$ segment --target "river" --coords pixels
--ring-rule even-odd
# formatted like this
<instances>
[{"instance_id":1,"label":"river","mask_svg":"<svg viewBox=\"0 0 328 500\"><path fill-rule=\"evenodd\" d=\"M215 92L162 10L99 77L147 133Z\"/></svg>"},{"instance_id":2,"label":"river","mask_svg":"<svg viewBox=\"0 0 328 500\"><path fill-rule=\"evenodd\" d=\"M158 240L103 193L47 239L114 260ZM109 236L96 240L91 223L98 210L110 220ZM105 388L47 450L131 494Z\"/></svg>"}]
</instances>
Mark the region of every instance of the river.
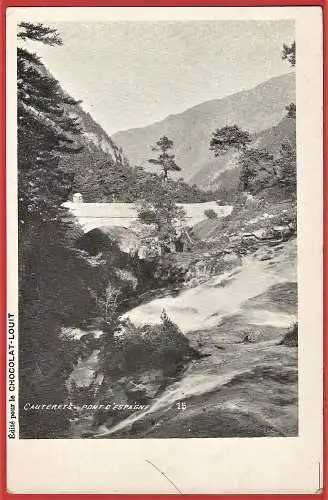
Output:
<instances>
[{"instance_id":1,"label":"river","mask_svg":"<svg viewBox=\"0 0 328 500\"><path fill-rule=\"evenodd\" d=\"M258 252L243 259L242 265L233 270L211 278L207 282L193 288L181 291L178 295L157 298L135 308L124 315L136 324L157 323L163 308L203 356L191 362L180 379L172 384L160 395L154 399L147 410L137 412L110 428L103 426L98 430L97 438L128 437L237 437L266 436L294 436L298 433L297 376L297 348L279 344L287 330L297 319L296 254L296 243L294 239L273 250Z\"/></svg>"}]
</instances>

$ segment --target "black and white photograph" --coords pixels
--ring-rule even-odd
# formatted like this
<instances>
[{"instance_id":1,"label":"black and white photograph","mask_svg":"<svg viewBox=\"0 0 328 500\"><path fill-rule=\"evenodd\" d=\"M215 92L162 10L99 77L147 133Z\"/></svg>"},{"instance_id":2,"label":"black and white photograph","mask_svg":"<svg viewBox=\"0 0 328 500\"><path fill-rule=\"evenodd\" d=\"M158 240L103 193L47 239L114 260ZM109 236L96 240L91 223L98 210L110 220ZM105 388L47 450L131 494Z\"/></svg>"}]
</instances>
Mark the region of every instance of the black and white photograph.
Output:
<instances>
[{"instance_id":1,"label":"black and white photograph","mask_svg":"<svg viewBox=\"0 0 328 500\"><path fill-rule=\"evenodd\" d=\"M316 8L61 8L13 8L8 11L7 230L8 274L7 424L10 486L17 493L305 493L321 490L322 284L322 122L321 15Z\"/></svg>"},{"instance_id":2,"label":"black and white photograph","mask_svg":"<svg viewBox=\"0 0 328 500\"><path fill-rule=\"evenodd\" d=\"M281 437L298 435L297 199L296 110L295 79L297 64L294 21L246 21L38 23L20 22L17 27L17 85L19 273L19 316L20 438L170 438Z\"/></svg>"}]
</instances>

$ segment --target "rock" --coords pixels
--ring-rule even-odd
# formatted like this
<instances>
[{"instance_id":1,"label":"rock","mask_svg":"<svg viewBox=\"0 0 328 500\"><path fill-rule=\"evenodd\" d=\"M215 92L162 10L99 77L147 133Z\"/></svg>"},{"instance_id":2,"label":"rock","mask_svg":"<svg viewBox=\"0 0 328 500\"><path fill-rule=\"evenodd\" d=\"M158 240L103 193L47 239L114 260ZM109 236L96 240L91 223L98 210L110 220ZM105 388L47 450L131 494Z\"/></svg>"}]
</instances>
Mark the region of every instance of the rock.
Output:
<instances>
[{"instance_id":1,"label":"rock","mask_svg":"<svg viewBox=\"0 0 328 500\"><path fill-rule=\"evenodd\" d=\"M129 284L133 290L135 290L138 284L138 280L131 271L124 269L116 269L115 272L116 276L121 280L126 282L129 283Z\"/></svg>"},{"instance_id":2,"label":"rock","mask_svg":"<svg viewBox=\"0 0 328 500\"><path fill-rule=\"evenodd\" d=\"M251 331L247 332L244 332L243 336L242 337L241 343L246 343L244 344L251 343L256 343L260 337L260 332L256 331Z\"/></svg>"},{"instance_id":3,"label":"rock","mask_svg":"<svg viewBox=\"0 0 328 500\"><path fill-rule=\"evenodd\" d=\"M272 258L272 256L270 255L265 255L259 259L261 260L259 261L264 261L271 260Z\"/></svg>"},{"instance_id":4,"label":"rock","mask_svg":"<svg viewBox=\"0 0 328 500\"><path fill-rule=\"evenodd\" d=\"M128 396L130 400L134 398L138 401L140 397L144 400L153 399L162 385L164 380L163 374L163 370L159 369L151 369L153 370L148 370L132 377L129 377L125 385L125 392Z\"/></svg>"}]
</instances>

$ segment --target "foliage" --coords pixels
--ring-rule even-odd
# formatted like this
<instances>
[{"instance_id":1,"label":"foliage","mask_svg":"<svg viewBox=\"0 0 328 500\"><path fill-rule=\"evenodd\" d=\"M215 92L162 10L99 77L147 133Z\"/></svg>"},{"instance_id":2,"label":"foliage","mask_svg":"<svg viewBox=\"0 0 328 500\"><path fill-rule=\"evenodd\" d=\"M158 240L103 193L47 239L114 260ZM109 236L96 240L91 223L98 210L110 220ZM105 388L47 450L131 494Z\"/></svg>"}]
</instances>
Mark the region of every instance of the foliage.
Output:
<instances>
[{"instance_id":1,"label":"foliage","mask_svg":"<svg viewBox=\"0 0 328 500\"><path fill-rule=\"evenodd\" d=\"M220 156L225 153L231 148L234 148L238 150L243 150L251 141L250 136L248 132L241 129L236 125L231 126L226 126L220 129L216 129L212 136L210 143L210 150L214 152L215 156Z\"/></svg>"},{"instance_id":2,"label":"foliage","mask_svg":"<svg viewBox=\"0 0 328 500\"><path fill-rule=\"evenodd\" d=\"M239 160L241 167L240 181L241 189L252 193L260 192L263 188L271 185L276 182L276 171L273 162L273 155L263 149L253 148L249 148L242 153Z\"/></svg>"},{"instance_id":3,"label":"foliage","mask_svg":"<svg viewBox=\"0 0 328 500\"><path fill-rule=\"evenodd\" d=\"M282 57L283 60L287 60L292 67L295 67L296 63L296 45L295 40L291 45L283 44ZM296 103L292 103L287 106L286 107L287 113L286 117L289 118L295 119L296 117Z\"/></svg>"},{"instance_id":4,"label":"foliage","mask_svg":"<svg viewBox=\"0 0 328 500\"><path fill-rule=\"evenodd\" d=\"M222 184L214 191L213 196L219 205L235 205L240 195L238 189L240 185L239 178L240 177L239 170L241 169L231 169L223 172L220 176L220 181Z\"/></svg>"},{"instance_id":5,"label":"foliage","mask_svg":"<svg viewBox=\"0 0 328 500\"><path fill-rule=\"evenodd\" d=\"M290 45L286 44L283 44L282 57L283 60L287 60L292 67L294 67L296 64L296 44L294 40Z\"/></svg>"},{"instance_id":6,"label":"foliage","mask_svg":"<svg viewBox=\"0 0 328 500\"><path fill-rule=\"evenodd\" d=\"M217 219L218 217L217 212L213 209L208 209L204 211L204 215L209 219Z\"/></svg>"},{"instance_id":7,"label":"foliage","mask_svg":"<svg viewBox=\"0 0 328 500\"><path fill-rule=\"evenodd\" d=\"M296 153L295 148L287 139L282 144L279 154L274 155L265 149L252 146L250 140L248 133L238 128L225 127L214 134L220 133L220 137L217 148L212 145L212 149L215 149L217 155L227 152L227 148L236 148L240 151L238 160L238 164L240 169L239 180L239 191L246 192L257 195L265 189L271 188L274 186L278 187L283 185L288 196L296 196ZM234 203L238 200L237 185L234 189L232 182L232 187L230 191L218 189L214 194L218 197ZM288 108L289 118L293 118L297 108L292 103ZM247 136L249 141L244 140Z\"/></svg>"},{"instance_id":8,"label":"foliage","mask_svg":"<svg viewBox=\"0 0 328 500\"><path fill-rule=\"evenodd\" d=\"M279 185L287 188L289 195L295 198L296 197L297 183L297 173L296 152L295 147L287 140L282 143L279 155L275 162L275 166L277 170L278 180Z\"/></svg>"},{"instance_id":9,"label":"foliage","mask_svg":"<svg viewBox=\"0 0 328 500\"><path fill-rule=\"evenodd\" d=\"M280 345L284 345L290 347L297 347L298 345L298 324L296 321L288 330L284 337L283 338L280 343Z\"/></svg>"},{"instance_id":10,"label":"foliage","mask_svg":"<svg viewBox=\"0 0 328 500\"><path fill-rule=\"evenodd\" d=\"M63 93L57 81L47 73L39 58L34 54L22 47L17 48L17 101L18 139L18 184L19 218L21 225L37 218L40 223L58 218L58 206L66 200L71 188L73 179L71 174L62 170L59 166L60 154L64 152L75 153L81 149L75 144L75 138L81 131L77 120L67 115L64 108L66 104L74 105L78 103ZM19 28L18 38L22 40L31 39L50 45L60 45L61 41L56 30L42 25L33 25L29 23L20 23Z\"/></svg>"},{"instance_id":11,"label":"foliage","mask_svg":"<svg viewBox=\"0 0 328 500\"><path fill-rule=\"evenodd\" d=\"M181 169L176 163L174 154L170 154L169 151L173 149L173 141L164 136L157 141L155 146L151 150L159 153L158 158L148 160L151 164L159 166L163 170L164 174L164 179L168 179L168 171L181 171Z\"/></svg>"},{"instance_id":12,"label":"foliage","mask_svg":"<svg viewBox=\"0 0 328 500\"><path fill-rule=\"evenodd\" d=\"M119 317L124 310L126 300L136 295L134 284L135 280L131 283L131 273L134 263L130 256L121 252L113 243L103 255L90 256L83 250L75 248L77 235L74 227L71 236L59 221L56 228L53 223L31 228L31 233L24 244L24 251L21 269L23 276L20 287L19 311L21 324L20 329L20 380L21 386L20 397L22 406L26 401L47 402L63 402L68 397L65 383L78 359L90 355L93 348L97 348L96 341L89 342L84 336L79 340L62 333L72 328L78 328L87 331L93 328L102 330L107 343L111 343L119 324ZM22 412L21 435L25 437L55 437L62 436L68 424L67 415L60 414L45 418L42 422L26 412Z\"/></svg>"},{"instance_id":13,"label":"foliage","mask_svg":"<svg viewBox=\"0 0 328 500\"><path fill-rule=\"evenodd\" d=\"M123 196L131 174L131 169L122 164L115 163L107 159L100 166L95 168L92 177L94 187L96 192L100 190L104 199L109 202L114 202L120 200Z\"/></svg>"},{"instance_id":14,"label":"foliage","mask_svg":"<svg viewBox=\"0 0 328 500\"><path fill-rule=\"evenodd\" d=\"M62 45L62 41L56 29L46 26L41 23L35 24L28 22L21 22L19 25L19 31L17 35L18 38L23 40L30 39L28 40L38 41L51 46L58 45Z\"/></svg>"},{"instance_id":15,"label":"foliage","mask_svg":"<svg viewBox=\"0 0 328 500\"><path fill-rule=\"evenodd\" d=\"M240 168L239 185L239 190L255 194L259 194L265 189L284 187L284 193L289 197L296 197L296 154L295 147L289 143L287 139L282 143L280 151L278 155L274 155L265 149L256 147L251 144L251 138L248 132L239 128L236 124L232 126L226 126L220 129L215 130L210 141L210 148L217 157L222 155L235 148L239 153L238 163ZM296 46L295 41L289 45L283 43L282 59L287 60L293 68L296 64ZM233 201L235 196L238 198L237 190L231 181L229 189L217 190L217 196L224 199ZM285 107L287 112L286 118L291 119L296 119L296 107L295 103L291 103ZM227 176L231 175L229 171Z\"/></svg>"},{"instance_id":16,"label":"foliage","mask_svg":"<svg viewBox=\"0 0 328 500\"><path fill-rule=\"evenodd\" d=\"M19 247L20 257L19 315L20 325L19 353L20 383L20 402L22 406L28 401L44 403L61 403L65 401L67 394L65 383L77 359L73 349L67 348L67 342L61 338L62 325L80 323L82 317L94 310L94 304L87 285L89 270L86 263L76 258L73 250L69 245L69 237L61 224L52 222L37 226L30 223L24 229L24 234L21 238ZM22 437L37 438L58 437L66 430L68 423L67 416L61 413L48 415L41 412L36 420L35 415L22 411L20 419L20 432Z\"/></svg>"},{"instance_id":17,"label":"foliage","mask_svg":"<svg viewBox=\"0 0 328 500\"><path fill-rule=\"evenodd\" d=\"M290 104L286 106L287 113L286 116L287 118L296 119L296 107L295 103L290 103Z\"/></svg>"},{"instance_id":18,"label":"foliage","mask_svg":"<svg viewBox=\"0 0 328 500\"><path fill-rule=\"evenodd\" d=\"M185 214L183 209L176 204L172 197L168 185L163 179L161 184L147 194L147 196L137 205L138 217L141 222L149 228L145 229L143 238L145 243L157 242L159 247L160 252L167 252L171 244L175 242L183 230L184 226Z\"/></svg>"},{"instance_id":19,"label":"foliage","mask_svg":"<svg viewBox=\"0 0 328 500\"><path fill-rule=\"evenodd\" d=\"M94 302L89 292L90 265L74 251L74 243L81 233L73 218L60 206L67 198L73 184L73 175L60 167L60 160L63 155L74 155L81 149L76 140L80 135L81 131L78 121L66 112L67 106L74 108L78 103L63 92L58 82L49 74L38 56L25 48L24 42L28 40L55 46L63 44L56 30L40 24L22 23L18 28L17 71L18 186L19 238L19 308L20 330L20 404L30 401L42 403L64 403L67 396L65 382L76 361L76 346L71 350L67 348L67 342L61 336L62 325L77 323L94 309ZM64 411L51 415L41 412L37 415L22 411L20 419L20 436L31 438L46 438L63 436L67 430L68 418Z\"/></svg>"},{"instance_id":20,"label":"foliage","mask_svg":"<svg viewBox=\"0 0 328 500\"><path fill-rule=\"evenodd\" d=\"M99 388L99 385L94 380L90 385L86 386L80 386L76 384L77 383L72 380L69 393L70 401L72 401L74 405L79 406L88 405L95 400L96 395Z\"/></svg>"},{"instance_id":21,"label":"foliage","mask_svg":"<svg viewBox=\"0 0 328 500\"><path fill-rule=\"evenodd\" d=\"M147 171L141 166L134 167L129 166L127 160L114 161L104 154L93 152L84 151L80 154L74 155L74 162L81 160L80 168L76 170L74 181L74 191L82 193L83 199L87 202L119 202L132 203L147 196L151 190L158 190L162 184L163 176ZM206 192L202 190L195 185L190 185L184 182L182 178L175 180L168 178L166 181L174 201L181 203L192 203L212 200L214 195L211 191ZM68 158L66 164L71 165L72 161Z\"/></svg>"},{"instance_id":22,"label":"foliage","mask_svg":"<svg viewBox=\"0 0 328 500\"><path fill-rule=\"evenodd\" d=\"M147 198L152 191L157 192L162 191L163 178L155 173L147 172L141 167L135 167L132 171L124 191L123 191L120 199L121 201L134 202L140 199ZM175 180L168 178L166 180L167 188L172 198L176 202L193 203L207 201L213 197L212 193L203 191L195 185L191 186L185 182L184 182L182 178Z\"/></svg>"},{"instance_id":23,"label":"foliage","mask_svg":"<svg viewBox=\"0 0 328 500\"><path fill-rule=\"evenodd\" d=\"M112 376L118 377L145 370L152 368L161 369L168 374L173 370L177 370L177 364L183 360L186 356L191 354L191 350L188 341L179 328L167 315L165 310L162 311L160 324L146 324L139 327L134 325L130 320L122 320L120 328L117 331L111 344L104 344L103 349L100 355L101 371Z\"/></svg>"}]
</instances>

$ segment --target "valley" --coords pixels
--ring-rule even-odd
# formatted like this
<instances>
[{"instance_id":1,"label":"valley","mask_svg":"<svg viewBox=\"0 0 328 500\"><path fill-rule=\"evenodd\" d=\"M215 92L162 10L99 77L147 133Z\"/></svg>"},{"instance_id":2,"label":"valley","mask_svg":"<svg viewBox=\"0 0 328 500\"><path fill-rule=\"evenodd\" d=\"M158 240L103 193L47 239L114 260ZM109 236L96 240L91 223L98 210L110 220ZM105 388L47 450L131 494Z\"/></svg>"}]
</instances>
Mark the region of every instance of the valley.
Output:
<instances>
[{"instance_id":1,"label":"valley","mask_svg":"<svg viewBox=\"0 0 328 500\"><path fill-rule=\"evenodd\" d=\"M278 126L284 114L286 105L291 102L295 102L295 74L291 72L274 78L254 88L224 98L202 103L180 114L167 117L164 121L156 123L147 127L119 132L113 135L113 140L123 148L131 164L137 164L147 168L147 161L151 152L151 145L161 136L165 134L174 141L177 162L182 168L184 180L191 184L195 184L205 189L214 188L219 186L220 173L235 166L234 155L230 153L225 157L215 159L209 150L209 139L213 130L218 127L237 124L241 127L246 129L254 136L254 140L262 140L262 135L269 135L272 128ZM293 136L292 131L286 135Z\"/></svg>"}]
</instances>

